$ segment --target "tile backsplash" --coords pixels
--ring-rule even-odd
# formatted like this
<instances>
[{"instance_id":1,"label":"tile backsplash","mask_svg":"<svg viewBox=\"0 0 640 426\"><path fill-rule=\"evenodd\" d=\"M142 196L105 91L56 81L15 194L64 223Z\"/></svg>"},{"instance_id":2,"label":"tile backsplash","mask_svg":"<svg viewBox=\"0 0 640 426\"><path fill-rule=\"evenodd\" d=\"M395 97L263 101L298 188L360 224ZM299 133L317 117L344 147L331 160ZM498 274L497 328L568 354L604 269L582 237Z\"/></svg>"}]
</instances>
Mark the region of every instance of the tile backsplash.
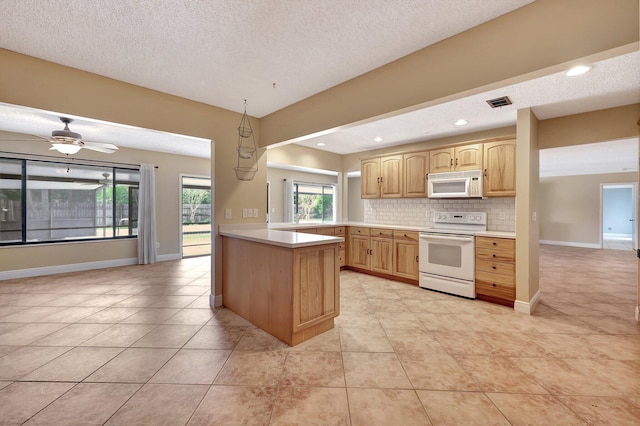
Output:
<instances>
[{"instance_id":1,"label":"tile backsplash","mask_svg":"<svg viewBox=\"0 0 640 426\"><path fill-rule=\"evenodd\" d=\"M438 199L364 199L364 222L385 225L403 225L427 228L433 226L434 212L487 212L487 230L498 231L515 232L515 203L515 197L495 197L484 199L454 199L450 200Z\"/></svg>"}]
</instances>

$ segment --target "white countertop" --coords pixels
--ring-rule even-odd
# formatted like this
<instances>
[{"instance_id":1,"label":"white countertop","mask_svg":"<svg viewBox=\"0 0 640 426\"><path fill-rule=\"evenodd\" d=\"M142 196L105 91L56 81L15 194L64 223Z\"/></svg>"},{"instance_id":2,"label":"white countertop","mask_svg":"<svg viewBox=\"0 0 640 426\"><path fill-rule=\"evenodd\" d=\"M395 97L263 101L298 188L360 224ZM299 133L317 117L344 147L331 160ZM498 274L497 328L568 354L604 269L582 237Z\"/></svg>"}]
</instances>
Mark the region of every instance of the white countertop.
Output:
<instances>
[{"instance_id":1,"label":"white countertop","mask_svg":"<svg viewBox=\"0 0 640 426\"><path fill-rule=\"evenodd\" d=\"M273 239L273 245L281 245L285 247L301 247L307 245L316 245L326 243L321 241L314 241L322 238L333 238L340 243L345 240L340 237L333 237L311 234L307 234L303 232L291 232L292 230L308 228L316 228L342 226L357 226L373 228L394 229L413 231L423 231L427 230L446 233L456 232L453 231L436 230L432 228L398 225L375 224L371 223L342 221L340 222L308 223L281 223L259 224L243 224L219 225L220 234L230 236L247 239L256 238L255 242L259 240L268 243ZM515 239L516 236L515 232L510 232L489 230L487 231L474 231L472 235L489 237ZM253 233L249 231L263 230L263 233ZM305 236L312 237L314 239L305 240ZM274 233L269 235L267 231ZM249 237L250 233L253 237Z\"/></svg>"},{"instance_id":2,"label":"white countertop","mask_svg":"<svg viewBox=\"0 0 640 426\"><path fill-rule=\"evenodd\" d=\"M220 235L230 237L261 243L290 248L295 248L327 244L344 242L344 238L340 237L328 236L279 230L267 229L265 225L261 228L235 229L231 226L224 230L222 225L220 228Z\"/></svg>"}]
</instances>

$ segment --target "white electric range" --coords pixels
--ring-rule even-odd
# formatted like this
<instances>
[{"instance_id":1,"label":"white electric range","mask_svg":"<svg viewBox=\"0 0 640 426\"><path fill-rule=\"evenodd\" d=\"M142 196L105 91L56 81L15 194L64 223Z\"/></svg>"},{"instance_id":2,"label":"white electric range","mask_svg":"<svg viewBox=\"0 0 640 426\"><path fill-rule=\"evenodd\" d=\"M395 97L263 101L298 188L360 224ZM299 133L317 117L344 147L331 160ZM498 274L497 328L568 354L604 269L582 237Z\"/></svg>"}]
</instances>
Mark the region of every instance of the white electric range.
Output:
<instances>
[{"instance_id":1,"label":"white electric range","mask_svg":"<svg viewBox=\"0 0 640 426\"><path fill-rule=\"evenodd\" d=\"M487 230L487 216L485 212L464 212L460 213L448 212L436 212L434 218L434 227L420 231L419 240L419 286L425 288L470 298L475 298L475 232Z\"/></svg>"}]
</instances>

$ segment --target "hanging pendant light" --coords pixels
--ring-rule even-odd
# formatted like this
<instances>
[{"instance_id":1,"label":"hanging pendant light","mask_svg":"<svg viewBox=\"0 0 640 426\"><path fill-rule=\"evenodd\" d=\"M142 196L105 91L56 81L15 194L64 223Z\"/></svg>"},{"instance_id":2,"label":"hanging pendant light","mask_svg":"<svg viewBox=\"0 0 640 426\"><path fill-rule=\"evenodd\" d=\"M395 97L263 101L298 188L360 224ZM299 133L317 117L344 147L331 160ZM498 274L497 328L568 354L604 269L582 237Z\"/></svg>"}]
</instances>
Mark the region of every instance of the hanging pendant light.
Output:
<instances>
[{"instance_id":1,"label":"hanging pendant light","mask_svg":"<svg viewBox=\"0 0 640 426\"><path fill-rule=\"evenodd\" d=\"M253 179L258 169L257 166L257 157L254 161L254 155L256 155L257 147L252 127L246 111L247 102L245 98L244 103L244 111L238 129L238 145L236 149L238 155L237 160L237 165L234 169L238 180L249 181Z\"/></svg>"}]
</instances>

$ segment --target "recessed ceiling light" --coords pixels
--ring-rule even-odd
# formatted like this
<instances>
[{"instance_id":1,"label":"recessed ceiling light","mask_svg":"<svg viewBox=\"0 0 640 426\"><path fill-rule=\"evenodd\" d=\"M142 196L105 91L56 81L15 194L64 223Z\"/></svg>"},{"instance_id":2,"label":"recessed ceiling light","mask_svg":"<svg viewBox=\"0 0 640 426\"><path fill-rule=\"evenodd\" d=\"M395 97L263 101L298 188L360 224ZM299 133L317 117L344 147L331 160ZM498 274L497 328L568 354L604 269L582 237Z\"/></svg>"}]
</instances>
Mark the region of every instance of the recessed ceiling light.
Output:
<instances>
[{"instance_id":1,"label":"recessed ceiling light","mask_svg":"<svg viewBox=\"0 0 640 426\"><path fill-rule=\"evenodd\" d=\"M377 137L373 140L376 142L382 142L383 140L383 138L378 136L379 137Z\"/></svg>"},{"instance_id":2,"label":"recessed ceiling light","mask_svg":"<svg viewBox=\"0 0 640 426\"><path fill-rule=\"evenodd\" d=\"M321 142L316 144L318 145L316 146L325 146L326 144Z\"/></svg>"},{"instance_id":3,"label":"recessed ceiling light","mask_svg":"<svg viewBox=\"0 0 640 426\"><path fill-rule=\"evenodd\" d=\"M580 65L572 68L568 71L566 72L566 76L576 76L584 74L591 70L591 66Z\"/></svg>"},{"instance_id":4,"label":"recessed ceiling light","mask_svg":"<svg viewBox=\"0 0 640 426\"><path fill-rule=\"evenodd\" d=\"M453 124L457 126L462 126L468 124L468 121L464 119L459 119Z\"/></svg>"}]
</instances>

